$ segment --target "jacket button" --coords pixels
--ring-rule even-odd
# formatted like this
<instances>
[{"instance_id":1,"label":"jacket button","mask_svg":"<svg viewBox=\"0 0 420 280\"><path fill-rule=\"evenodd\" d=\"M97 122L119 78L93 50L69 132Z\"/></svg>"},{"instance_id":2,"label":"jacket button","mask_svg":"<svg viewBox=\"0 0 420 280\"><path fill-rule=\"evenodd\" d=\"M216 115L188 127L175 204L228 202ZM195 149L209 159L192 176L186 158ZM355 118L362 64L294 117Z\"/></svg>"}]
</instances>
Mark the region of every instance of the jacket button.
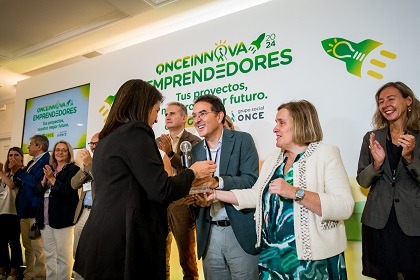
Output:
<instances>
[{"instance_id":1,"label":"jacket button","mask_svg":"<svg viewBox=\"0 0 420 280\"><path fill-rule=\"evenodd\" d=\"M398 203L400 201L399 198L395 198L394 201Z\"/></svg>"}]
</instances>

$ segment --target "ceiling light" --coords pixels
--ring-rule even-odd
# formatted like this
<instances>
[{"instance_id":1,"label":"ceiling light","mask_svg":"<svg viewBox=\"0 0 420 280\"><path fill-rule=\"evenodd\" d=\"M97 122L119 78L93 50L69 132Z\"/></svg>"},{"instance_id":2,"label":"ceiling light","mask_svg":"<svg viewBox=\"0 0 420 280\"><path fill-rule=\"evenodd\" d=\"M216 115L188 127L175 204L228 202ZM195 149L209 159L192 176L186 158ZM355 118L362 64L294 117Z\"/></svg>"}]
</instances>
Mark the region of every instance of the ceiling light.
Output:
<instances>
[{"instance_id":1,"label":"ceiling light","mask_svg":"<svg viewBox=\"0 0 420 280\"><path fill-rule=\"evenodd\" d=\"M168 4L178 1L179 0L142 0L145 2L152 6L152 7L157 8L161 7Z\"/></svg>"}]
</instances>

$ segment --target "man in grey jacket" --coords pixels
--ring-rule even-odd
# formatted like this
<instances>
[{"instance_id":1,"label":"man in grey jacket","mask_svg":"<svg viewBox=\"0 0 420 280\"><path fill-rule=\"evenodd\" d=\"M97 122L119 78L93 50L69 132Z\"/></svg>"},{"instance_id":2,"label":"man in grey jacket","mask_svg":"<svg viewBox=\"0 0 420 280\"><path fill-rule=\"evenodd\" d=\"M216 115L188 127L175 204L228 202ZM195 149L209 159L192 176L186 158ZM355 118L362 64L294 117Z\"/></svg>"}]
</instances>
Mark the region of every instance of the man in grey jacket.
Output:
<instances>
[{"instance_id":1,"label":"man in grey jacket","mask_svg":"<svg viewBox=\"0 0 420 280\"><path fill-rule=\"evenodd\" d=\"M93 201L94 197L94 181L92 173L92 157L87 149L83 149L78 152L83 164L80 169L72 179L71 181L71 185L73 189L78 189L83 188L79 200L75 213L74 220L75 225L74 236L73 256L75 256L78 243L81 233L86 222L89 216ZM92 136L91 140L88 144L92 152L93 153L99 140L99 133L97 133ZM74 280L83 279L80 275L74 272Z\"/></svg>"}]
</instances>

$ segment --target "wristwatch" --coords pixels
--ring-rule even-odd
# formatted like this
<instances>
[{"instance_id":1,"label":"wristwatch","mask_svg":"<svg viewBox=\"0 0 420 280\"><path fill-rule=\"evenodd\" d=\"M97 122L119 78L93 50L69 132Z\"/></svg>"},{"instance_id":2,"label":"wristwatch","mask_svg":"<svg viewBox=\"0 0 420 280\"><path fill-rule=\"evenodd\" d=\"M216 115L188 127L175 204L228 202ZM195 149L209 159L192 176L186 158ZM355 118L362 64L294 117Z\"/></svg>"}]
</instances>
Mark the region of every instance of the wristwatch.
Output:
<instances>
[{"instance_id":1,"label":"wristwatch","mask_svg":"<svg viewBox=\"0 0 420 280\"><path fill-rule=\"evenodd\" d=\"M175 151L171 151L166 155L170 158L173 157L175 153L173 152Z\"/></svg>"},{"instance_id":2,"label":"wristwatch","mask_svg":"<svg viewBox=\"0 0 420 280\"><path fill-rule=\"evenodd\" d=\"M297 188L295 195L296 196L295 200L296 202L300 202L304 197L305 196L305 192L304 189L300 188Z\"/></svg>"}]
</instances>

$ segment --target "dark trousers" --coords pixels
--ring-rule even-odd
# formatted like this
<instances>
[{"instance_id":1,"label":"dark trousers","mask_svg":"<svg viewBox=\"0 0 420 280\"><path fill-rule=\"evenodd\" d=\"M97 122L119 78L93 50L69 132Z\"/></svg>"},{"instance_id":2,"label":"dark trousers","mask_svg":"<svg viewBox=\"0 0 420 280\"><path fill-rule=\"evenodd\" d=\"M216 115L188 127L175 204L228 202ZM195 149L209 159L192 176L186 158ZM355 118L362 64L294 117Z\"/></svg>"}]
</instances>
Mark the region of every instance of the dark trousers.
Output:
<instances>
[{"instance_id":1,"label":"dark trousers","mask_svg":"<svg viewBox=\"0 0 420 280\"><path fill-rule=\"evenodd\" d=\"M198 270L196 258L195 220L195 218L189 206L180 204L175 201L168 206L168 219L169 229L172 233L175 239L178 248L180 264L183 271L183 280L194 280L198 279ZM167 240L167 279L169 278L169 264L171 241L171 233L169 233Z\"/></svg>"},{"instance_id":2,"label":"dark trousers","mask_svg":"<svg viewBox=\"0 0 420 280\"><path fill-rule=\"evenodd\" d=\"M5 267L9 266L12 268L18 268L23 264L22 257L22 253L20 241L20 221L17 215L5 214L0 214L0 223L1 227L0 234L0 267ZM9 257L9 247L10 245L11 257Z\"/></svg>"}]
</instances>

